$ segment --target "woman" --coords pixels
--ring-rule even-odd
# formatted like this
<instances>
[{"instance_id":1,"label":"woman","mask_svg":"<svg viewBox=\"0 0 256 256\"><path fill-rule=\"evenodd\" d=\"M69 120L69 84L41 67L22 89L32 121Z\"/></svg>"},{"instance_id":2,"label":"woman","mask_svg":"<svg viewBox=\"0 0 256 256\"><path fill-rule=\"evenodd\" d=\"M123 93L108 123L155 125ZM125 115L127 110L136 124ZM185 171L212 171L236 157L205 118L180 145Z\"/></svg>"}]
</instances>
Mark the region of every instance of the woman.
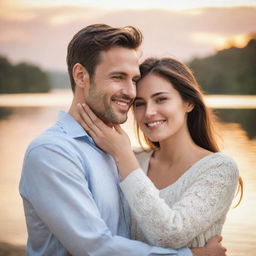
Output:
<instances>
[{"instance_id":1,"label":"woman","mask_svg":"<svg viewBox=\"0 0 256 256\"><path fill-rule=\"evenodd\" d=\"M200 89L191 71L183 64L171 58L157 59L151 58L144 61L140 66L141 78L137 85L137 96L133 103L134 116L138 126L138 134L143 133L146 142L150 149L137 153L135 158L128 137L122 129L116 124L113 129L107 126L93 114L87 106L79 108L82 119L81 124L93 138L98 146L112 155L116 162L122 179L120 186L130 206L133 216L132 232L135 239L147 242L158 246L176 248L186 246L191 248L196 247L203 247L210 238L221 233L227 211L230 207L237 185L239 177L238 170L235 163L227 156L220 153L212 132L210 113L204 103Z\"/></svg>"}]
</instances>

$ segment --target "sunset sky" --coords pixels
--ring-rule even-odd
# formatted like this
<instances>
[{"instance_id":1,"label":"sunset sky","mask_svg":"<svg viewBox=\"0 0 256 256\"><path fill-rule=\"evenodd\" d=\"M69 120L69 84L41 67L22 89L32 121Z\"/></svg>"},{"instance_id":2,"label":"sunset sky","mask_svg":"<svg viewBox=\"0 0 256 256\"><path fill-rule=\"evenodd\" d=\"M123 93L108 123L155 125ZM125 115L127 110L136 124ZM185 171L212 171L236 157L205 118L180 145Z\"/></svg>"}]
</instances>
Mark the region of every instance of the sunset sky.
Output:
<instances>
[{"instance_id":1,"label":"sunset sky","mask_svg":"<svg viewBox=\"0 0 256 256\"><path fill-rule=\"evenodd\" d=\"M218 49L223 49L231 44L242 48L248 42L248 34L256 34L256 0L196 0L174 0L159 0L155 1L141 0L119 1L89 0L0 0L0 54L5 56L15 63L22 61L26 61L40 65L43 69L66 70L65 60L66 48L68 43L74 34L83 27L93 23L104 23L116 26L132 25L138 27L144 35L144 56L171 56L186 61L196 56L205 56L213 53Z\"/></svg>"}]
</instances>

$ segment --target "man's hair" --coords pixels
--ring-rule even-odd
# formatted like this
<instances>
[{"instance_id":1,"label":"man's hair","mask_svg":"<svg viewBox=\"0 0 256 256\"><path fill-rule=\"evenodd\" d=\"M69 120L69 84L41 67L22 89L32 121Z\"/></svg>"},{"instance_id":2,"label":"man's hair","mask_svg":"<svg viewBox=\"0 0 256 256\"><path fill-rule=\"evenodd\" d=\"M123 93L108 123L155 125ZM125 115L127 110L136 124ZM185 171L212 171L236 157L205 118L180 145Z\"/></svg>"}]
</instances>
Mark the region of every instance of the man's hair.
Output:
<instances>
[{"instance_id":1,"label":"man's hair","mask_svg":"<svg viewBox=\"0 0 256 256\"><path fill-rule=\"evenodd\" d=\"M72 72L73 68L76 63L79 63L85 67L90 77L90 81L92 79L96 68L100 61L100 54L102 51L106 51L115 46L121 46L125 48L133 49L137 49L141 45L142 41L142 33L136 28L131 26L127 26L122 28L115 28L105 24L95 24L86 27L82 29L73 37L68 46L67 54L67 58L66 58L70 80L73 92L74 92L75 88L75 83Z\"/></svg>"}]
</instances>

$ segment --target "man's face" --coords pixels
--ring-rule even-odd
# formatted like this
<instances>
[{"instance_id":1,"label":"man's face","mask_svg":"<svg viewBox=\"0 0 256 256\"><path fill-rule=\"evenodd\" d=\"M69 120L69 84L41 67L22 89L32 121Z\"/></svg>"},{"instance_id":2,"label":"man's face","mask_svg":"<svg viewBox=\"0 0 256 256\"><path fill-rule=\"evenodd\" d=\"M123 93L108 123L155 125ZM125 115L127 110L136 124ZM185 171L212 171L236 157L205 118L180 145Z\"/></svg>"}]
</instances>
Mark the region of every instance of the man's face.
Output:
<instances>
[{"instance_id":1,"label":"man's face","mask_svg":"<svg viewBox=\"0 0 256 256\"><path fill-rule=\"evenodd\" d=\"M140 76L137 52L134 50L116 46L107 51L101 52L101 58L100 62L96 67L93 79L90 85L89 92L86 98L87 103L99 118L101 118L105 123L112 124L117 124L124 123L127 119L127 114L132 102L136 95L136 82Z\"/></svg>"}]
</instances>

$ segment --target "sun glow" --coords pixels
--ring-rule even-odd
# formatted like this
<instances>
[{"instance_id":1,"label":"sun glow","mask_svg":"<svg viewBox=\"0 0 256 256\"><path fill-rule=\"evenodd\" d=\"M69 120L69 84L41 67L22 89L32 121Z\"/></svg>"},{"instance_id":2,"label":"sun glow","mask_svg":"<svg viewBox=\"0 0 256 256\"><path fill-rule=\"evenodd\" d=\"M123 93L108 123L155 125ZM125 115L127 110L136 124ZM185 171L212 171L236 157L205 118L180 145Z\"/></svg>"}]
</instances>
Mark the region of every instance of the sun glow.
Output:
<instances>
[{"instance_id":1,"label":"sun glow","mask_svg":"<svg viewBox=\"0 0 256 256\"><path fill-rule=\"evenodd\" d=\"M253 36L247 34L243 34L235 35L231 37L212 33L202 33L198 32L193 34L192 37L193 40L199 43L208 44L212 45L216 50L220 50L232 47L239 47L241 48L246 46L248 42Z\"/></svg>"},{"instance_id":2,"label":"sun glow","mask_svg":"<svg viewBox=\"0 0 256 256\"><path fill-rule=\"evenodd\" d=\"M242 48L246 46L250 39L254 38L253 37L249 35L245 35L241 34L242 35L236 35L227 39L225 43L221 46L221 45L216 49L220 50L232 47L235 47Z\"/></svg>"}]
</instances>

